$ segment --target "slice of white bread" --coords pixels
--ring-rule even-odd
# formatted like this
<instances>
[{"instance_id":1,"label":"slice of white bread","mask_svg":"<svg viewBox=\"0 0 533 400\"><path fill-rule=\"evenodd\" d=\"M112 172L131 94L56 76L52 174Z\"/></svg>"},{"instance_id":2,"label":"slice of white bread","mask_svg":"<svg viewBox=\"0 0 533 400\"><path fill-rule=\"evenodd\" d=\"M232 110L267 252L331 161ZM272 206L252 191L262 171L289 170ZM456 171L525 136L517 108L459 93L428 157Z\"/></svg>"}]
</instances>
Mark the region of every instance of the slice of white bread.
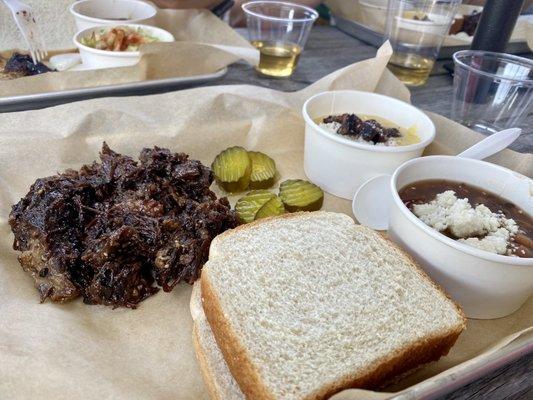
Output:
<instances>
[{"instance_id":1,"label":"slice of white bread","mask_svg":"<svg viewBox=\"0 0 533 400\"><path fill-rule=\"evenodd\" d=\"M379 234L367 228L355 225L349 216L333 213L318 212L292 214L242 226L217 237L212 243L209 260L203 269L201 279L202 305L217 343L233 376L248 399L323 399L345 388L352 387L371 388L394 376L436 359L447 353L465 327L465 317L455 304L427 277L405 253Z\"/></svg>"},{"instance_id":2,"label":"slice of white bread","mask_svg":"<svg viewBox=\"0 0 533 400\"><path fill-rule=\"evenodd\" d=\"M196 282L193 287L190 303L190 308L193 321L193 343L204 381L211 399L216 400L244 400L245 398L237 383L231 373L216 342L202 307L200 282Z\"/></svg>"}]
</instances>

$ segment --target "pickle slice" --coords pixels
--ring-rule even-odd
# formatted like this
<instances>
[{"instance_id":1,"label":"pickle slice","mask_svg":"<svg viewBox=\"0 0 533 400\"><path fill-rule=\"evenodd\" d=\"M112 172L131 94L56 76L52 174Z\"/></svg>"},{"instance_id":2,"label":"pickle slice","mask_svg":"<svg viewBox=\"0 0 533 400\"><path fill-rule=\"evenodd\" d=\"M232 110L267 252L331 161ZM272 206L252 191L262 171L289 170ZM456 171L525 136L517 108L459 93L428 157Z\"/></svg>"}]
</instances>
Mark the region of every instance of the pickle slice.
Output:
<instances>
[{"instance_id":1,"label":"pickle slice","mask_svg":"<svg viewBox=\"0 0 533 400\"><path fill-rule=\"evenodd\" d=\"M252 166L250 158L247 151L241 147L235 146L227 149L217 155L211 166L217 183L222 189L228 192L238 192L246 190L249 184Z\"/></svg>"},{"instance_id":2,"label":"pickle slice","mask_svg":"<svg viewBox=\"0 0 533 400\"><path fill-rule=\"evenodd\" d=\"M254 221L257 213L261 207L271 199L276 196L272 193L266 190L256 190L248 193L243 197L238 200L235 206L235 210L238 217L241 222L246 223Z\"/></svg>"},{"instance_id":3,"label":"pickle slice","mask_svg":"<svg viewBox=\"0 0 533 400\"><path fill-rule=\"evenodd\" d=\"M267 217L277 216L282 214L285 212L285 208L281 199L277 195L265 203L257 212L255 216L255 220Z\"/></svg>"},{"instance_id":4,"label":"pickle slice","mask_svg":"<svg viewBox=\"0 0 533 400\"><path fill-rule=\"evenodd\" d=\"M250 178L250 183L249 185L250 189L266 189L272 187L274 183L276 174L276 166L274 160L265 154L260 152L253 152L249 151L248 153L252 163L252 170Z\"/></svg>"},{"instance_id":5,"label":"pickle slice","mask_svg":"<svg viewBox=\"0 0 533 400\"><path fill-rule=\"evenodd\" d=\"M288 180L281 183L279 195L285 206L286 210L290 212L301 211L314 211L318 210L322 207L324 195L322 190L317 186L310 182L304 180L297 179L293 180Z\"/></svg>"}]
</instances>

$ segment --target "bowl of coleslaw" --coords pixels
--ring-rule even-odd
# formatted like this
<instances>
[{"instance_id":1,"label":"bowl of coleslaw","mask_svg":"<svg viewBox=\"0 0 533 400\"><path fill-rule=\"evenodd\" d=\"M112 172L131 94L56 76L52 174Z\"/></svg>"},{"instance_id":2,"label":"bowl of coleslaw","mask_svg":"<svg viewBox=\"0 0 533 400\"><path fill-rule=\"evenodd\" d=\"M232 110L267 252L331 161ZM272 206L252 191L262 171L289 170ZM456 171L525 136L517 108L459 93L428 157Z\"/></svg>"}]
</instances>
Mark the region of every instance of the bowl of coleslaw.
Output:
<instances>
[{"instance_id":1,"label":"bowl of coleslaw","mask_svg":"<svg viewBox=\"0 0 533 400\"><path fill-rule=\"evenodd\" d=\"M153 26L133 24L127 24L116 26L99 26L82 30L75 35L73 41L76 46L79 50L84 67L91 69L109 68L136 65L140 60L141 56L139 51L141 46L156 43L175 41L174 37L168 32L164 30Z\"/></svg>"}]
</instances>

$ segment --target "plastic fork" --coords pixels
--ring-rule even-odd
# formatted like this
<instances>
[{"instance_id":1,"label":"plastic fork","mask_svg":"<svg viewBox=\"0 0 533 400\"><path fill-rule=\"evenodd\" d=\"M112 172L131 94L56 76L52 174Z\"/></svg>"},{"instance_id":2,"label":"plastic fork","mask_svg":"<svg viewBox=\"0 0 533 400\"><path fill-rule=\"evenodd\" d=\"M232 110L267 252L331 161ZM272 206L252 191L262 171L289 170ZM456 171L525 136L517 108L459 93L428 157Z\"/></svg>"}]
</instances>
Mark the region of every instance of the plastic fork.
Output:
<instances>
[{"instance_id":1,"label":"plastic fork","mask_svg":"<svg viewBox=\"0 0 533 400\"><path fill-rule=\"evenodd\" d=\"M29 48L30 54L34 63L39 62L45 58L47 54L42 36L37 24L33 13L31 7L24 4L17 0L3 0L6 5L10 8L17 25Z\"/></svg>"}]
</instances>

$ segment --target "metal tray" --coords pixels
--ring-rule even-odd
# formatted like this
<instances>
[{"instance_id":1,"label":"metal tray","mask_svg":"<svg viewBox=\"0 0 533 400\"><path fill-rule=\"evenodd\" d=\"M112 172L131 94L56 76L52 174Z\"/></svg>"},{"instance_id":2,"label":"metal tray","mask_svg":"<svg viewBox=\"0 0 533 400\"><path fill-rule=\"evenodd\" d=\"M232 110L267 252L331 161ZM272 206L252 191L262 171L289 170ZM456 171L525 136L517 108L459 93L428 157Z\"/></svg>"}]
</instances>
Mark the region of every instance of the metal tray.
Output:
<instances>
[{"instance_id":1,"label":"metal tray","mask_svg":"<svg viewBox=\"0 0 533 400\"><path fill-rule=\"evenodd\" d=\"M216 80L224 76L228 72L226 67L214 73L202 75L198 75L187 77L171 78L120 84L69 90L17 96L0 97L0 113L38 109L65 103L93 98L104 97L127 96L153 94L173 90L186 88L191 86Z\"/></svg>"},{"instance_id":2,"label":"metal tray","mask_svg":"<svg viewBox=\"0 0 533 400\"><path fill-rule=\"evenodd\" d=\"M432 400L439 399L448 394L463 387L468 384L494 372L499 369L527 355L533 355L533 339L531 335L525 334L523 336L512 341L504 347L485 357L481 358L475 357L460 364L454 367L449 371L444 371L444 373L452 372L444 376L434 376L407 388L397 393L391 400Z\"/></svg>"},{"instance_id":3,"label":"metal tray","mask_svg":"<svg viewBox=\"0 0 533 400\"><path fill-rule=\"evenodd\" d=\"M384 42L383 35L357 22L333 15L333 19L336 27L340 30L347 34L373 46L378 47ZM458 51L469 49L471 45L466 45L462 46L443 46L440 51L438 58L440 60L451 59L453 54ZM506 52L512 54L522 54L531 52L526 42L523 42L511 42L507 45Z\"/></svg>"}]
</instances>

